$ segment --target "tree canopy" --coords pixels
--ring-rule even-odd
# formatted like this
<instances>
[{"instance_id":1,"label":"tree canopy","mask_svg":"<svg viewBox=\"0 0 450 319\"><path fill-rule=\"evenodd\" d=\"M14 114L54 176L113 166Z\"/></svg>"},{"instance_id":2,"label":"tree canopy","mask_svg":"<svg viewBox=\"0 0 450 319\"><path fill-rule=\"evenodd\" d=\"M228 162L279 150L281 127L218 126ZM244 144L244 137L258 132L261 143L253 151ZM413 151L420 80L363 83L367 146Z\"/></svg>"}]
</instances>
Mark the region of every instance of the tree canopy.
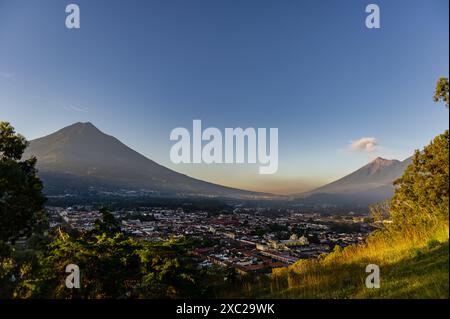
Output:
<instances>
[{"instance_id":1,"label":"tree canopy","mask_svg":"<svg viewBox=\"0 0 450 319\"><path fill-rule=\"evenodd\" d=\"M435 92L433 98L434 101L436 102L443 101L445 105L448 109L449 105L449 79L444 77L441 77L437 82Z\"/></svg>"},{"instance_id":2,"label":"tree canopy","mask_svg":"<svg viewBox=\"0 0 450 319\"><path fill-rule=\"evenodd\" d=\"M189 241L182 238L156 243L141 241L128 237L122 233L118 233L111 238L105 234L92 237L83 235L78 237L71 236L61 231L58 236L35 258L21 265L20 273L21 277L13 296L19 298L148 298L171 298L199 296L202 292L202 288L196 284L202 277L184 252L190 245ZM65 267L69 264L77 264L80 269L81 285L80 289L66 289L65 284Z\"/></svg>"},{"instance_id":3,"label":"tree canopy","mask_svg":"<svg viewBox=\"0 0 450 319\"><path fill-rule=\"evenodd\" d=\"M449 133L448 131L438 136L427 146L421 151L416 151L414 155L412 164L409 165L402 177L395 182L397 188L390 204L391 217L396 227L416 227L425 226L439 222L448 222L449 214Z\"/></svg>"},{"instance_id":4,"label":"tree canopy","mask_svg":"<svg viewBox=\"0 0 450 319\"><path fill-rule=\"evenodd\" d=\"M42 194L43 185L37 174L35 167L36 162L36 158L22 159L23 153L28 144L25 138L19 134L16 134L13 127L7 122L0 122L0 241L14 240L19 237L24 236L29 236L35 228L42 224L44 219L43 206L45 202L45 198Z\"/></svg>"}]
</instances>

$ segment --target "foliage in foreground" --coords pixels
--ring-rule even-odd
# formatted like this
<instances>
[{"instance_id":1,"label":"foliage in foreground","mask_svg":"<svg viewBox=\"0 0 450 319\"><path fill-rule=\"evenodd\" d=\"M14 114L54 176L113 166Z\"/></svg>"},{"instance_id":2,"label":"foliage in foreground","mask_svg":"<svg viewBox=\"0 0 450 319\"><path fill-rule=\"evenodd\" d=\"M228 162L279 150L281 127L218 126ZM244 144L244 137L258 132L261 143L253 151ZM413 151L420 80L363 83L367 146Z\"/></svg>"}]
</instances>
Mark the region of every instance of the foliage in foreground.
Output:
<instances>
[{"instance_id":1,"label":"foliage in foreground","mask_svg":"<svg viewBox=\"0 0 450 319\"><path fill-rule=\"evenodd\" d=\"M44 207L45 199L42 193L43 186L38 176L35 168L36 162L36 158L22 160L23 153L28 143L22 135L16 134L13 127L7 122L0 122L0 247L2 242L14 241L21 236L29 236L41 226L45 222L44 213Z\"/></svg>"},{"instance_id":2,"label":"foliage in foreground","mask_svg":"<svg viewBox=\"0 0 450 319\"><path fill-rule=\"evenodd\" d=\"M184 253L190 244L185 239L175 239L159 243L151 243L128 238L121 233L117 233L113 236L108 236L104 233L93 237L81 236L76 239L62 232L58 237L49 244L46 249L30 260L21 265L18 276L19 282L14 291L14 298L174 298L190 296L194 297L202 293L196 282L200 280L198 271L194 269ZM81 275L81 289L67 289L65 285L65 279L67 275L65 269L68 264L75 264L79 266Z\"/></svg>"}]
</instances>

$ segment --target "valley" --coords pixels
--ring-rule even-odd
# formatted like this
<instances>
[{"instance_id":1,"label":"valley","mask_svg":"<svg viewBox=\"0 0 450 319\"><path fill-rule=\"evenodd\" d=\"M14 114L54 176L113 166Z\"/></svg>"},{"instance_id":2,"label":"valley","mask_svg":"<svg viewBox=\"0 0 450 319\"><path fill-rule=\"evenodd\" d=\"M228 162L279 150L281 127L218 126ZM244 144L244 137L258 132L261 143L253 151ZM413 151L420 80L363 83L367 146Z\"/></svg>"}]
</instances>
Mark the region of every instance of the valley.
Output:
<instances>
[{"instance_id":1,"label":"valley","mask_svg":"<svg viewBox=\"0 0 450 319\"><path fill-rule=\"evenodd\" d=\"M237 205L218 210L195 207L186 210L182 207L158 207L116 208L111 212L120 223L123 232L137 239L154 242L163 242L175 237L186 237L197 242L196 246L191 252L199 268L218 266L232 269L241 275L251 274L255 275L270 274L274 268L285 267L301 259L313 258L330 252L337 246L343 247L362 243L374 227L364 216L352 214L348 215L322 215L315 213L304 213L297 209L281 209L274 211L267 208L250 208ZM101 218L101 214L91 206L78 205L73 207L48 207L51 228L62 228L70 232L74 230L88 232L94 229L96 220Z\"/></svg>"}]
</instances>

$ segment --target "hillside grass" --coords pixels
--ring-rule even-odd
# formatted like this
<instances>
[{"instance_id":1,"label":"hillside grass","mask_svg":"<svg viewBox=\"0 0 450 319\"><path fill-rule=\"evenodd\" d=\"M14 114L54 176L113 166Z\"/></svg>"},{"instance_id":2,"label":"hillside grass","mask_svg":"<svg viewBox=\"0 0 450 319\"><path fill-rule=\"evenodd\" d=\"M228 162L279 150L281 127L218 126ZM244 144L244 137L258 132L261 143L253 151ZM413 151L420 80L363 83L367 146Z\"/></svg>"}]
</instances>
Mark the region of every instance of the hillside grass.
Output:
<instances>
[{"instance_id":1,"label":"hillside grass","mask_svg":"<svg viewBox=\"0 0 450 319\"><path fill-rule=\"evenodd\" d=\"M376 232L369 237L364 245L355 245L333 251L316 259L301 260L288 267L275 269L270 279L243 283L243 297L276 298L420 298L449 298L449 229L448 224L435 227L431 230L396 233L385 230ZM365 281L368 274L365 270L368 264L377 264L380 268L380 289L370 289L366 287Z\"/></svg>"}]
</instances>

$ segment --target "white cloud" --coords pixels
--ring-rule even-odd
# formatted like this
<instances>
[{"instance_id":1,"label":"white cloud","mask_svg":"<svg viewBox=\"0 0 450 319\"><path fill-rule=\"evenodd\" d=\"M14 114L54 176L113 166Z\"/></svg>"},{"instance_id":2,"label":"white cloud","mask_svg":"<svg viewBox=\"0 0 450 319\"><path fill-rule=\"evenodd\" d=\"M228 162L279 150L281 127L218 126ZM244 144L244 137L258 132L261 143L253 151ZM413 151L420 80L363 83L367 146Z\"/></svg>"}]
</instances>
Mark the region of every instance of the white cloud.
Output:
<instances>
[{"instance_id":1,"label":"white cloud","mask_svg":"<svg viewBox=\"0 0 450 319\"><path fill-rule=\"evenodd\" d=\"M376 147L378 144L377 139L372 137L363 137L355 141L350 142L350 149L356 151L365 151L370 152L374 151Z\"/></svg>"}]
</instances>

